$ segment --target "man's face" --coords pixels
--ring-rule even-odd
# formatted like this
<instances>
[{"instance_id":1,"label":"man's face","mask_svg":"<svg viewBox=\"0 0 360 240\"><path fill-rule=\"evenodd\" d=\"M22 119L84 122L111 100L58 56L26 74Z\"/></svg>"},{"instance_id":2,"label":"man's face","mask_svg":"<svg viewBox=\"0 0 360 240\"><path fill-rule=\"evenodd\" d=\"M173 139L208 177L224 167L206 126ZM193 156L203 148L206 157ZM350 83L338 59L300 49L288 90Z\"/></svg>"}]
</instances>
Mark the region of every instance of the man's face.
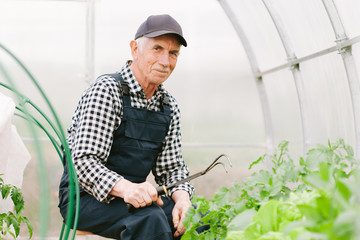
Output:
<instances>
[{"instance_id":1,"label":"man's face","mask_svg":"<svg viewBox=\"0 0 360 240\"><path fill-rule=\"evenodd\" d=\"M154 38L149 38L144 42L142 47L137 46L136 50L135 52L133 48L133 64L135 64L138 71L139 76L137 76L139 82L141 83L155 85L157 86L164 82L170 76L176 65L178 56L180 52L180 45L178 41L175 36L171 35L164 35Z\"/></svg>"}]
</instances>

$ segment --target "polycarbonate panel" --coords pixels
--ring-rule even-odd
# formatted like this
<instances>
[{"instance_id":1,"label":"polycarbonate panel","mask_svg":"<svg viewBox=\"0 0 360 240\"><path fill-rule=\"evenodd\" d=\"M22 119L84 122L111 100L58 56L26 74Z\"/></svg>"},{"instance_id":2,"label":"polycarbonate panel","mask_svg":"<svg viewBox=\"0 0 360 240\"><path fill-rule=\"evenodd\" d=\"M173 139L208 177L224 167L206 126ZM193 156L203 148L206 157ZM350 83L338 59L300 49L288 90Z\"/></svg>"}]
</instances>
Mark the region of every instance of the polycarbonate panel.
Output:
<instances>
[{"instance_id":1,"label":"polycarbonate panel","mask_svg":"<svg viewBox=\"0 0 360 240\"><path fill-rule=\"evenodd\" d=\"M335 35L325 9L321 1L303 0L270 0L273 7L279 14L286 32L288 35L294 49L295 54L299 58L324 49L335 45Z\"/></svg>"},{"instance_id":2,"label":"polycarbonate panel","mask_svg":"<svg viewBox=\"0 0 360 240\"><path fill-rule=\"evenodd\" d=\"M358 0L333 0L336 6L337 6L338 12L339 14L345 29L346 33L349 38L352 38L360 35L360 19L359 15L360 11L360 1Z\"/></svg>"},{"instance_id":3,"label":"polycarbonate panel","mask_svg":"<svg viewBox=\"0 0 360 240\"><path fill-rule=\"evenodd\" d=\"M360 80L360 43L357 43L353 45L351 49L354 60L354 64L357 72L358 80L359 82ZM360 153L358 153L359 154L360 156Z\"/></svg>"},{"instance_id":4,"label":"polycarbonate panel","mask_svg":"<svg viewBox=\"0 0 360 240\"><path fill-rule=\"evenodd\" d=\"M354 58L355 65L357 70L358 77L360 78L360 43L357 43L352 46L352 54ZM359 80L360 82L360 79Z\"/></svg>"},{"instance_id":5,"label":"polycarbonate panel","mask_svg":"<svg viewBox=\"0 0 360 240\"><path fill-rule=\"evenodd\" d=\"M187 143L246 143L263 142L264 137L263 120L256 86L243 48L233 27L217 1L209 1L204 8L205 1L187 1L192 7L186 4L168 4L167 0L145 1L134 0L126 3L116 0L106 0L96 5L96 24L97 28L96 55L96 75L117 71L131 58L129 43L133 38L138 27L150 14L168 13L172 16L181 24L188 46L181 49L176 68L164 85L177 100L181 109L182 119L182 135L185 148L184 154L187 150ZM119 8L128 14L118 14ZM139 12L140 4L145 8ZM198 17L199 13L202 17Z\"/></svg>"},{"instance_id":6,"label":"polycarbonate panel","mask_svg":"<svg viewBox=\"0 0 360 240\"><path fill-rule=\"evenodd\" d=\"M280 141L286 140L290 142L292 150L297 154L302 154L303 144L303 138L301 118L297 92L293 76L290 70L286 69L266 75L263 78L269 101L269 104L271 112L271 118L273 122L274 141L276 146Z\"/></svg>"},{"instance_id":7,"label":"polycarbonate panel","mask_svg":"<svg viewBox=\"0 0 360 240\"><path fill-rule=\"evenodd\" d=\"M349 145L355 146L355 134L353 113L350 92L346 74L341 56L336 52L304 62L300 66L304 81L304 85L306 89L309 106L311 137L312 144L316 144L321 143L326 144L329 139L333 141L339 138L343 138Z\"/></svg>"},{"instance_id":8,"label":"polycarbonate panel","mask_svg":"<svg viewBox=\"0 0 360 240\"><path fill-rule=\"evenodd\" d=\"M282 44L277 31L270 16L261 0L230 0L226 1L229 5L234 13L239 24L248 39L257 61L260 72L285 63L287 58Z\"/></svg>"},{"instance_id":9,"label":"polycarbonate panel","mask_svg":"<svg viewBox=\"0 0 360 240\"><path fill-rule=\"evenodd\" d=\"M83 77L85 70L85 53L86 7L85 3L66 1L2 1L0 9L0 42L14 53L25 65L39 82L42 87L57 111L62 121L68 125L79 97L85 86ZM39 93L24 72L4 51L0 50L0 60L17 84L20 90L29 97L44 110L48 110L42 100ZM3 76L0 73L0 79L3 80Z\"/></svg>"}]
</instances>

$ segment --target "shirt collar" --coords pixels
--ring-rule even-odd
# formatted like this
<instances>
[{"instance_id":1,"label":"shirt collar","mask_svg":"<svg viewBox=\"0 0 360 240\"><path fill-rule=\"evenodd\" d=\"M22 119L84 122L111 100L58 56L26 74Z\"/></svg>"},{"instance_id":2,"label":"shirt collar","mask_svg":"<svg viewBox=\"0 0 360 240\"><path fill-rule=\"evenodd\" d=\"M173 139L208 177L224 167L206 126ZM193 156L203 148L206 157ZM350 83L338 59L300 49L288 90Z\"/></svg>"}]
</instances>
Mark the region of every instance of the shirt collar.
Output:
<instances>
[{"instance_id":1,"label":"shirt collar","mask_svg":"<svg viewBox=\"0 0 360 240\"><path fill-rule=\"evenodd\" d=\"M134 95L140 95L144 97L145 97L145 93L143 89L140 85L132 72L130 66L132 62L132 60L128 60L124 66L122 68L120 72L124 81L128 83L130 93ZM154 98L155 96L156 99L165 93L165 90L162 84L160 84L154 94L152 98Z\"/></svg>"}]
</instances>

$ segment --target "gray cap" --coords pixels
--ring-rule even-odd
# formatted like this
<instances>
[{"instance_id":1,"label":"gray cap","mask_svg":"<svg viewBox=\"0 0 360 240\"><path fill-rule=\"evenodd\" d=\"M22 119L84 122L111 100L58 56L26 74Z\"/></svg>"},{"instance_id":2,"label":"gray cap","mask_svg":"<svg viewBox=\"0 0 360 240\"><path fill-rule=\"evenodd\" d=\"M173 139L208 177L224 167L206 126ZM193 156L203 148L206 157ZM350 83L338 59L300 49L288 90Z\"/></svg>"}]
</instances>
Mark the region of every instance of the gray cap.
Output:
<instances>
[{"instance_id":1,"label":"gray cap","mask_svg":"<svg viewBox=\"0 0 360 240\"><path fill-rule=\"evenodd\" d=\"M186 47L187 43L183 36L182 30L181 27L177 21L169 15L165 14L163 15L152 15L148 17L146 21L141 24L137 31L135 35L135 40L143 36L152 38L166 34L173 34L177 35L178 39L179 39L180 43Z\"/></svg>"}]
</instances>

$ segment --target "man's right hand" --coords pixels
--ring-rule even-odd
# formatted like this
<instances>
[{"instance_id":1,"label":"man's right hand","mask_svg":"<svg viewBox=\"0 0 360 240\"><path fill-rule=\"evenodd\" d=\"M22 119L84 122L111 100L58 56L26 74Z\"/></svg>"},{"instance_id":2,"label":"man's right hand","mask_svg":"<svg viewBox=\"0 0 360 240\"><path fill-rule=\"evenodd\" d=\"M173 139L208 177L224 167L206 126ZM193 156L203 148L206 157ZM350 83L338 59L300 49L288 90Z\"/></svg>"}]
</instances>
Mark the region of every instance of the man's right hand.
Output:
<instances>
[{"instance_id":1,"label":"man's right hand","mask_svg":"<svg viewBox=\"0 0 360 240\"><path fill-rule=\"evenodd\" d=\"M111 195L123 198L125 203L129 203L136 208L148 206L155 202L162 207L163 202L160 196L158 196L156 189L152 184L148 182L139 183L133 183L123 178L116 183L110 192Z\"/></svg>"}]
</instances>

